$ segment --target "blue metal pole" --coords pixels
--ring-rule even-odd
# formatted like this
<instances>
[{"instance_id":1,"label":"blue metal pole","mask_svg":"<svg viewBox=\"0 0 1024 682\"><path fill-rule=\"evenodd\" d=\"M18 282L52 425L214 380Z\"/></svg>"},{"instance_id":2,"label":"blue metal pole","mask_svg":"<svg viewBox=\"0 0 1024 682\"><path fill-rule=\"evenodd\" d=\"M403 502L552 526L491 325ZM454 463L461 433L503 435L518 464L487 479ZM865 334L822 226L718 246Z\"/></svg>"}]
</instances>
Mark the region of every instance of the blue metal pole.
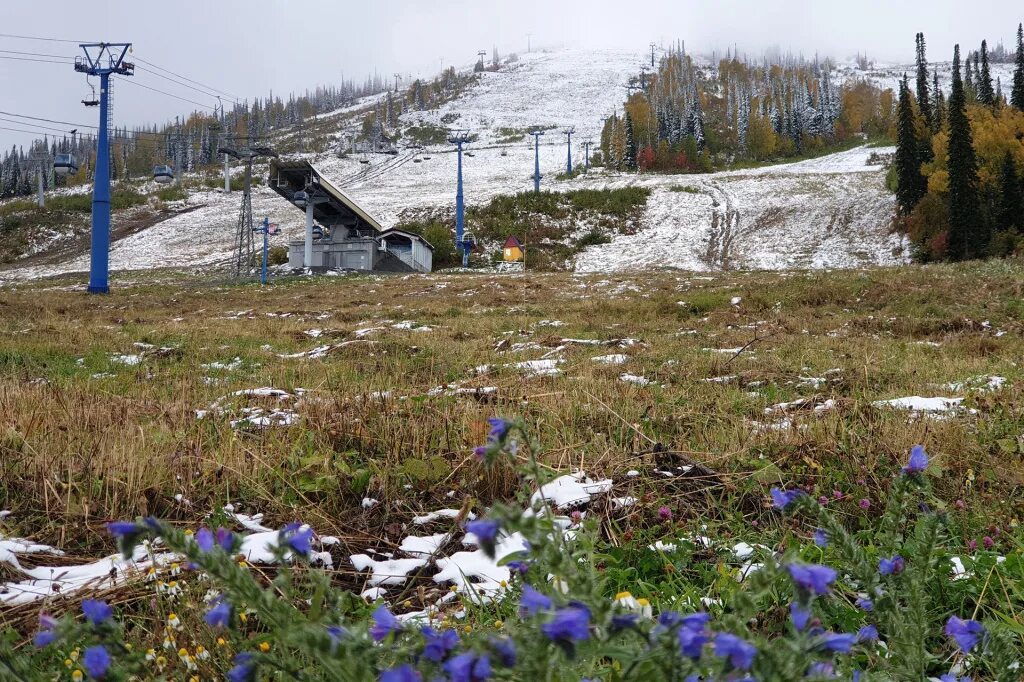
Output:
<instances>
[{"instance_id":1,"label":"blue metal pole","mask_svg":"<svg viewBox=\"0 0 1024 682\"><path fill-rule=\"evenodd\" d=\"M539 133L534 133L535 141L535 172L534 177L535 193L540 193L540 183L541 179L539 163Z\"/></svg>"},{"instance_id":2,"label":"blue metal pole","mask_svg":"<svg viewBox=\"0 0 1024 682\"><path fill-rule=\"evenodd\" d=\"M268 277L268 249L269 227L269 217L265 217L263 225L263 247L261 273L261 285L266 285Z\"/></svg>"},{"instance_id":3,"label":"blue metal pole","mask_svg":"<svg viewBox=\"0 0 1024 682\"><path fill-rule=\"evenodd\" d=\"M573 171L572 164L571 142L572 132L567 132L567 148L568 146L567 155L567 174L571 175Z\"/></svg>"},{"instance_id":4,"label":"blue metal pole","mask_svg":"<svg viewBox=\"0 0 1024 682\"><path fill-rule=\"evenodd\" d=\"M94 294L109 293L108 277L109 263L110 219L111 214L108 124L108 96L109 72L100 72L101 87L100 100L100 120L95 171L92 210L91 255L90 283L87 291Z\"/></svg>"},{"instance_id":5,"label":"blue metal pole","mask_svg":"<svg viewBox=\"0 0 1024 682\"><path fill-rule=\"evenodd\" d=\"M590 142L585 142L585 172L589 172L590 163L589 158L589 154Z\"/></svg>"},{"instance_id":6,"label":"blue metal pole","mask_svg":"<svg viewBox=\"0 0 1024 682\"><path fill-rule=\"evenodd\" d=\"M463 267L468 267L468 250L464 241L464 203L463 180L463 143L460 139L457 143L458 166L457 177L456 216L456 241L457 247L463 252Z\"/></svg>"}]
</instances>

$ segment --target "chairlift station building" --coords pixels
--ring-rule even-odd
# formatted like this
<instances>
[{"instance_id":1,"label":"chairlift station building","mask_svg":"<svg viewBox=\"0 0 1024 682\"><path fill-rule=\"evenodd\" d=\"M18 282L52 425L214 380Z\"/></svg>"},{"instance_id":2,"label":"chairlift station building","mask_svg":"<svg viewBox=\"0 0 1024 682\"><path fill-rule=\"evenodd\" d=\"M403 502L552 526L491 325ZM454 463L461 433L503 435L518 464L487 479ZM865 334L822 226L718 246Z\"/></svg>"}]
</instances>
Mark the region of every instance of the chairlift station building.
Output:
<instances>
[{"instance_id":1,"label":"chairlift station building","mask_svg":"<svg viewBox=\"0 0 1024 682\"><path fill-rule=\"evenodd\" d=\"M323 177L316 168L306 161L290 161L273 160L270 166L269 186L275 191L307 215L305 239L288 241L289 267L320 272L331 270L350 270L392 272L431 272L434 247L419 235L395 229L384 229L377 220L350 197Z\"/></svg>"}]
</instances>

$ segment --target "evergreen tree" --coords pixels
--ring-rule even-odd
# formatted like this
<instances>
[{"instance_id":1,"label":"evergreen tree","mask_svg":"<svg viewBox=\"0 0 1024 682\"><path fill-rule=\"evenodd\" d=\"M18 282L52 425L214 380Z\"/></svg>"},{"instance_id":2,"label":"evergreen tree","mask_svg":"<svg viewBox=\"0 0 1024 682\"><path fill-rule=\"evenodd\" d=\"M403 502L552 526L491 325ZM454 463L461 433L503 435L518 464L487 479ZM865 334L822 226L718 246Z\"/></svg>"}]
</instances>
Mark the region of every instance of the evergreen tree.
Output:
<instances>
[{"instance_id":1,"label":"evergreen tree","mask_svg":"<svg viewBox=\"0 0 1024 682\"><path fill-rule=\"evenodd\" d=\"M897 144L894 162L897 179L896 197L901 213L907 215L912 211L927 192L927 179L921 174L920 141L918 135L915 114L908 81L906 75L900 85L900 90L898 107Z\"/></svg>"},{"instance_id":2,"label":"evergreen tree","mask_svg":"<svg viewBox=\"0 0 1024 682\"><path fill-rule=\"evenodd\" d=\"M978 81L977 85L978 101L982 104L989 107L994 107L996 101L990 69L988 56L987 41L983 40L981 45L980 58L980 66L978 70Z\"/></svg>"},{"instance_id":3,"label":"evergreen tree","mask_svg":"<svg viewBox=\"0 0 1024 682\"><path fill-rule=\"evenodd\" d=\"M1019 230L1024 229L1024 198L1022 192L1021 179L1017 173L1016 166L1012 153L1008 149L1004 159L1000 175L1000 205L997 230L1001 231L1013 229Z\"/></svg>"},{"instance_id":4,"label":"evergreen tree","mask_svg":"<svg viewBox=\"0 0 1024 682\"><path fill-rule=\"evenodd\" d=\"M1024 111L1024 22L1018 26L1017 40L1016 61L1016 67L1014 73L1013 86L1011 96L1011 104L1020 111Z\"/></svg>"},{"instance_id":5,"label":"evergreen tree","mask_svg":"<svg viewBox=\"0 0 1024 682\"><path fill-rule=\"evenodd\" d=\"M977 92L974 81L973 69L970 56L968 56L965 61L965 67L963 79L965 95L965 103L974 103L977 99Z\"/></svg>"},{"instance_id":6,"label":"evergreen tree","mask_svg":"<svg viewBox=\"0 0 1024 682\"><path fill-rule=\"evenodd\" d=\"M934 132L938 129L933 111L929 90L926 53L925 38L923 33L917 33L917 60L916 87L917 101L920 112L929 129Z\"/></svg>"},{"instance_id":7,"label":"evergreen tree","mask_svg":"<svg viewBox=\"0 0 1024 682\"><path fill-rule=\"evenodd\" d=\"M933 73L933 91L935 96L934 119L936 132L941 129L945 122L946 118L946 107L945 96L939 85L937 68Z\"/></svg>"},{"instance_id":8,"label":"evergreen tree","mask_svg":"<svg viewBox=\"0 0 1024 682\"><path fill-rule=\"evenodd\" d=\"M954 260L967 259L980 255L985 245L984 234L979 214L977 158L974 151L970 122L967 116L967 97L960 71L960 52L958 44L955 48L952 75L953 79L948 112L949 124L948 159L950 228L948 244L948 256Z\"/></svg>"},{"instance_id":9,"label":"evergreen tree","mask_svg":"<svg viewBox=\"0 0 1024 682\"><path fill-rule=\"evenodd\" d=\"M638 149L635 141L633 120L627 109L625 116L624 126L625 140L625 157L623 161L624 168L628 170L635 170L637 167L637 161Z\"/></svg>"}]
</instances>

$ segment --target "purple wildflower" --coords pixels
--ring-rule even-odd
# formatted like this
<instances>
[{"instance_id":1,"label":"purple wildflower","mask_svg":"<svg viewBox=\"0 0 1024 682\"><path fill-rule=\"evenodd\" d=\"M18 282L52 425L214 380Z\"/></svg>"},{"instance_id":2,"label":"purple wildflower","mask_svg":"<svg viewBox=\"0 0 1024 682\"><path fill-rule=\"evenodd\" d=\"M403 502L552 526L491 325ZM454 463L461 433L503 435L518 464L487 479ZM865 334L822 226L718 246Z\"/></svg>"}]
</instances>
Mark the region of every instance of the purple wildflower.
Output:
<instances>
[{"instance_id":1,"label":"purple wildflower","mask_svg":"<svg viewBox=\"0 0 1024 682\"><path fill-rule=\"evenodd\" d=\"M411 665L405 664L380 673L379 682L419 682L423 678Z\"/></svg>"},{"instance_id":2,"label":"purple wildflower","mask_svg":"<svg viewBox=\"0 0 1024 682\"><path fill-rule=\"evenodd\" d=\"M872 599L864 597L866 598L858 598L855 603L857 607L867 612L871 612L875 606Z\"/></svg>"},{"instance_id":3,"label":"purple wildflower","mask_svg":"<svg viewBox=\"0 0 1024 682\"><path fill-rule=\"evenodd\" d=\"M658 516L660 520L664 521L668 521L672 519L673 515L672 511L669 507L665 506L661 506L658 510Z\"/></svg>"},{"instance_id":4,"label":"purple wildflower","mask_svg":"<svg viewBox=\"0 0 1024 682\"><path fill-rule=\"evenodd\" d=\"M817 643L818 648L824 651L839 653L849 653L854 645L858 640L858 635L849 633L825 633Z\"/></svg>"},{"instance_id":5,"label":"purple wildflower","mask_svg":"<svg viewBox=\"0 0 1024 682\"><path fill-rule=\"evenodd\" d=\"M491 668L489 658L486 654L480 655L470 652L455 656L442 667L449 674L451 682L476 682L486 680L491 677Z\"/></svg>"},{"instance_id":6,"label":"purple wildflower","mask_svg":"<svg viewBox=\"0 0 1024 682\"><path fill-rule=\"evenodd\" d=\"M390 612L386 606L381 605L373 612L372 617L374 624L370 629L370 633L375 642L379 642L388 637L390 634L399 632L402 628L401 622Z\"/></svg>"},{"instance_id":7,"label":"purple wildflower","mask_svg":"<svg viewBox=\"0 0 1024 682\"><path fill-rule=\"evenodd\" d=\"M215 538L218 545L227 552L232 551L235 541L234 533L227 529L223 528L218 528L215 533Z\"/></svg>"},{"instance_id":8,"label":"purple wildflower","mask_svg":"<svg viewBox=\"0 0 1024 682\"><path fill-rule=\"evenodd\" d=\"M226 676L229 682L251 682L255 680L256 668L252 654L248 652L241 652L233 658L234 667L229 670Z\"/></svg>"},{"instance_id":9,"label":"purple wildflower","mask_svg":"<svg viewBox=\"0 0 1024 682\"><path fill-rule=\"evenodd\" d=\"M493 443L499 442L504 439L507 435L511 426L511 422L501 418L493 417L488 419L490 430L488 436L488 440Z\"/></svg>"},{"instance_id":10,"label":"purple wildflower","mask_svg":"<svg viewBox=\"0 0 1024 682\"><path fill-rule=\"evenodd\" d=\"M615 633L630 629L637 627L639 620L639 614L633 613L629 613L627 614L617 614L612 616L610 627L611 632Z\"/></svg>"},{"instance_id":11,"label":"purple wildflower","mask_svg":"<svg viewBox=\"0 0 1024 682\"><path fill-rule=\"evenodd\" d=\"M969 653L977 644L980 639L984 636L986 632L984 627L981 623L974 620L964 620L952 615L947 622L944 632L948 636L954 639L961 650L965 653Z\"/></svg>"},{"instance_id":12,"label":"purple wildflower","mask_svg":"<svg viewBox=\"0 0 1024 682\"><path fill-rule=\"evenodd\" d=\"M428 627L423 627L421 631L424 636L426 641L423 652L423 656L428 660L438 663L442 662L459 644L460 638L455 630L449 629L439 633L432 628Z\"/></svg>"},{"instance_id":13,"label":"purple wildflower","mask_svg":"<svg viewBox=\"0 0 1024 682\"><path fill-rule=\"evenodd\" d=\"M992 537L988 536L984 536L982 540L983 547L987 550L991 550L994 545L994 541Z\"/></svg>"},{"instance_id":14,"label":"purple wildflower","mask_svg":"<svg viewBox=\"0 0 1024 682\"><path fill-rule=\"evenodd\" d=\"M482 543L493 543L496 539L500 526L499 522L487 519L468 521L465 526L466 531L473 534Z\"/></svg>"},{"instance_id":15,"label":"purple wildflower","mask_svg":"<svg viewBox=\"0 0 1024 682\"><path fill-rule=\"evenodd\" d=\"M521 560L514 560L516 561L511 561L505 566L510 569L510 571L524 575L528 572L530 566L529 562Z\"/></svg>"},{"instance_id":16,"label":"purple wildflower","mask_svg":"<svg viewBox=\"0 0 1024 682\"><path fill-rule=\"evenodd\" d=\"M813 537L815 545L821 548L825 548L828 544L828 539L827 534L824 529L819 528L815 532Z\"/></svg>"},{"instance_id":17,"label":"purple wildflower","mask_svg":"<svg viewBox=\"0 0 1024 682\"><path fill-rule=\"evenodd\" d=\"M857 642L871 642L879 640L879 634L877 628L873 625L868 624L860 629L857 634Z\"/></svg>"},{"instance_id":18,"label":"purple wildflower","mask_svg":"<svg viewBox=\"0 0 1024 682\"><path fill-rule=\"evenodd\" d=\"M928 465L928 458L923 445L915 445L912 449L909 461L902 471L908 475L915 475L924 472Z\"/></svg>"},{"instance_id":19,"label":"purple wildflower","mask_svg":"<svg viewBox=\"0 0 1024 682\"><path fill-rule=\"evenodd\" d=\"M587 609L579 607L566 607L556 611L552 619L541 626L542 633L551 640L565 642L576 642L586 640L589 636L589 628L590 614Z\"/></svg>"},{"instance_id":20,"label":"purple wildflower","mask_svg":"<svg viewBox=\"0 0 1024 682\"><path fill-rule=\"evenodd\" d=\"M796 602L792 602L790 608L792 622L798 631L802 631L806 629L812 615L810 609L806 609Z\"/></svg>"},{"instance_id":21,"label":"purple wildflower","mask_svg":"<svg viewBox=\"0 0 1024 682\"><path fill-rule=\"evenodd\" d=\"M754 646L737 636L729 633L719 633L715 636L714 645L714 652L717 657L728 658L733 667L740 670L749 670L757 651Z\"/></svg>"},{"instance_id":22,"label":"purple wildflower","mask_svg":"<svg viewBox=\"0 0 1024 682\"><path fill-rule=\"evenodd\" d=\"M34 646L41 649L51 644L58 639L58 634L52 629L42 629L34 636L33 641Z\"/></svg>"},{"instance_id":23,"label":"purple wildflower","mask_svg":"<svg viewBox=\"0 0 1024 682\"><path fill-rule=\"evenodd\" d=\"M213 533L208 528L203 527L196 533L195 538L197 546L203 553L207 553L213 550L215 543Z\"/></svg>"},{"instance_id":24,"label":"purple wildflower","mask_svg":"<svg viewBox=\"0 0 1024 682\"><path fill-rule=\"evenodd\" d=\"M111 618L113 613L112 609L105 601L99 600L88 599L83 601L81 607L83 613L90 624L97 626L107 621Z\"/></svg>"},{"instance_id":25,"label":"purple wildflower","mask_svg":"<svg viewBox=\"0 0 1024 682\"><path fill-rule=\"evenodd\" d=\"M532 616L537 614L538 612L550 610L553 606L551 599L534 589L528 585L524 585L522 595L520 601L520 609L519 611L521 616Z\"/></svg>"},{"instance_id":26,"label":"purple wildflower","mask_svg":"<svg viewBox=\"0 0 1024 682\"><path fill-rule=\"evenodd\" d=\"M677 639L682 655L695 660L699 659L702 653L704 647L710 639L710 635L702 625L698 626L686 626L685 624L677 631Z\"/></svg>"},{"instance_id":27,"label":"purple wildflower","mask_svg":"<svg viewBox=\"0 0 1024 682\"><path fill-rule=\"evenodd\" d=\"M871 501L866 498L862 498L858 503L859 507L864 510L868 510L871 506Z\"/></svg>"},{"instance_id":28,"label":"purple wildflower","mask_svg":"<svg viewBox=\"0 0 1024 682\"><path fill-rule=\"evenodd\" d=\"M107 524L108 531L117 539L124 539L133 537L143 532L143 528L134 522L126 521L115 521Z\"/></svg>"},{"instance_id":29,"label":"purple wildflower","mask_svg":"<svg viewBox=\"0 0 1024 682\"><path fill-rule=\"evenodd\" d=\"M882 576L897 575L903 572L905 565L904 559L898 555L896 555L890 559L882 558L879 562L879 572Z\"/></svg>"},{"instance_id":30,"label":"purple wildflower","mask_svg":"<svg viewBox=\"0 0 1024 682\"><path fill-rule=\"evenodd\" d=\"M491 648L496 654L501 665L511 668L515 666L517 661L517 655L514 643L511 638L505 637L495 637L490 639L489 643Z\"/></svg>"},{"instance_id":31,"label":"purple wildflower","mask_svg":"<svg viewBox=\"0 0 1024 682\"><path fill-rule=\"evenodd\" d=\"M111 658L105 647L101 645L98 645L87 648L84 652L82 658L82 664L89 677L95 679L102 679L106 675L111 663Z\"/></svg>"},{"instance_id":32,"label":"purple wildflower","mask_svg":"<svg viewBox=\"0 0 1024 682\"><path fill-rule=\"evenodd\" d=\"M227 601L221 600L206 613L204 617L205 622L212 628L217 629L227 627L231 621L232 609L230 605Z\"/></svg>"},{"instance_id":33,"label":"purple wildflower","mask_svg":"<svg viewBox=\"0 0 1024 682\"><path fill-rule=\"evenodd\" d=\"M835 570L827 566L810 564L793 563L788 565L787 569L795 583L802 589L817 595L826 595L830 590L830 585L835 581L837 574Z\"/></svg>"},{"instance_id":34,"label":"purple wildflower","mask_svg":"<svg viewBox=\"0 0 1024 682\"><path fill-rule=\"evenodd\" d=\"M784 510L788 507L798 498L804 494L800 490L785 491L778 488L772 488L770 492L774 507L780 510Z\"/></svg>"}]
</instances>

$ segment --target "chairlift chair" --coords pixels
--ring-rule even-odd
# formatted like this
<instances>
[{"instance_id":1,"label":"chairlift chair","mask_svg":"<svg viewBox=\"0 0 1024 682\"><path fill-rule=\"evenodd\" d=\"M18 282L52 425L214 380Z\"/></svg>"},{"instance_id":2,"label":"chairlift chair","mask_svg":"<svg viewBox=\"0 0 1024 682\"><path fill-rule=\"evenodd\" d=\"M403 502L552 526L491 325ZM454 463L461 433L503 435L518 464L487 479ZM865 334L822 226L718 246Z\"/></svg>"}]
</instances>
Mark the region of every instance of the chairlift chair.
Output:
<instances>
[{"instance_id":1,"label":"chairlift chair","mask_svg":"<svg viewBox=\"0 0 1024 682\"><path fill-rule=\"evenodd\" d=\"M474 236L472 232L465 232L462 241L460 245L462 249L466 251L470 251L474 250L476 245L476 241Z\"/></svg>"},{"instance_id":2,"label":"chairlift chair","mask_svg":"<svg viewBox=\"0 0 1024 682\"><path fill-rule=\"evenodd\" d=\"M169 165L156 165L153 170L153 179L160 184L168 184L172 182L175 177L174 171Z\"/></svg>"},{"instance_id":3,"label":"chairlift chair","mask_svg":"<svg viewBox=\"0 0 1024 682\"><path fill-rule=\"evenodd\" d=\"M74 175L78 170L78 166L74 154L57 154L54 158L54 172L59 176Z\"/></svg>"},{"instance_id":4,"label":"chairlift chair","mask_svg":"<svg viewBox=\"0 0 1024 682\"><path fill-rule=\"evenodd\" d=\"M87 75L86 79L87 83L91 90L91 95L87 95L84 99L81 100L82 104L87 107L95 107L99 105L99 101L96 96L95 85L94 87ZM76 62L77 65L77 59Z\"/></svg>"}]
</instances>

